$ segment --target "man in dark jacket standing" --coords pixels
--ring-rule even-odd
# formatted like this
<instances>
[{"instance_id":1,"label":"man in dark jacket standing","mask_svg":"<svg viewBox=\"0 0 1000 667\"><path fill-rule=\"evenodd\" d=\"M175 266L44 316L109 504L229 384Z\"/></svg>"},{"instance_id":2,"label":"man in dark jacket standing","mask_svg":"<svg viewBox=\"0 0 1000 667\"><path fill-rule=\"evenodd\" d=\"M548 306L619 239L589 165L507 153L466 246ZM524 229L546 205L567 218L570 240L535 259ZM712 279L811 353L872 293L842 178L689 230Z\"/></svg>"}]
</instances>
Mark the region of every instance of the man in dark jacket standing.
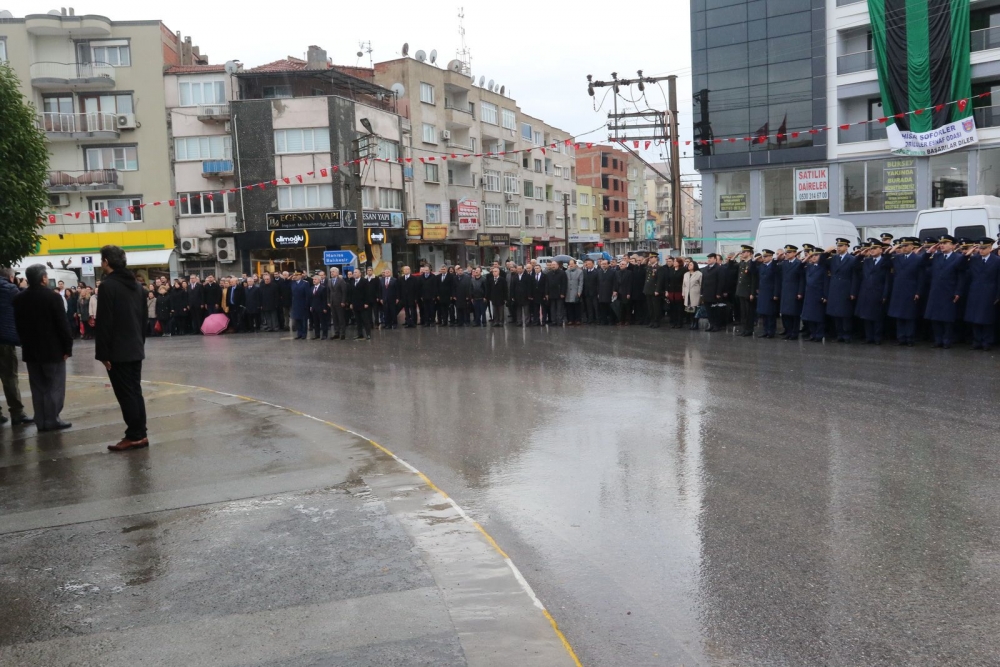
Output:
<instances>
[{"instance_id":1,"label":"man in dark jacket standing","mask_svg":"<svg viewBox=\"0 0 1000 667\"><path fill-rule=\"evenodd\" d=\"M465 273L460 265L455 270L455 285L454 302L457 313L456 316L455 326L463 327L468 325L469 315L472 306L471 299L471 276Z\"/></svg>"},{"instance_id":2,"label":"man in dark jacket standing","mask_svg":"<svg viewBox=\"0 0 1000 667\"><path fill-rule=\"evenodd\" d=\"M487 281L487 292L491 306L493 318L493 327L503 328L505 321L504 310L504 306L507 301L507 284L505 278L501 276L499 267L492 267L491 274Z\"/></svg>"},{"instance_id":3,"label":"man in dark jacket standing","mask_svg":"<svg viewBox=\"0 0 1000 667\"><path fill-rule=\"evenodd\" d=\"M206 277L203 289L205 303L206 305L205 314L209 315L222 312L221 305L222 291L221 286L213 274Z\"/></svg>"},{"instance_id":4,"label":"man in dark jacket standing","mask_svg":"<svg viewBox=\"0 0 1000 667\"><path fill-rule=\"evenodd\" d=\"M64 405L66 373L65 363L72 353L72 338L65 315L65 308L62 296L48 288L46 266L34 264L25 271L29 289L16 295L13 300L14 318L22 349L22 357L27 367L37 425L40 432L69 428L71 424L60 419L59 415ZM145 325L146 309L144 304L142 321ZM103 286L100 297L105 299Z\"/></svg>"},{"instance_id":5,"label":"man in dark jacket standing","mask_svg":"<svg viewBox=\"0 0 1000 667\"><path fill-rule=\"evenodd\" d=\"M356 269L353 273L352 280L349 291L349 297L352 309L354 312L357 325L357 335L354 340L371 340L373 316L372 310L375 305L375 294L377 289L372 289L367 278L363 278L360 270Z\"/></svg>"},{"instance_id":6,"label":"man in dark jacket standing","mask_svg":"<svg viewBox=\"0 0 1000 667\"><path fill-rule=\"evenodd\" d=\"M346 310L348 306L347 285L346 279L341 277L337 266L330 269L330 277L327 283L327 297L330 308L331 320L333 331L333 339L346 340Z\"/></svg>"},{"instance_id":7,"label":"man in dark jacket standing","mask_svg":"<svg viewBox=\"0 0 1000 667\"><path fill-rule=\"evenodd\" d=\"M136 283L133 273L127 270L125 252L117 246L108 245L101 248L101 266L106 276L102 283L98 303L95 339L95 358L104 364L127 426L124 438L116 444L108 447L111 451L121 451L148 446L145 405L141 389L141 374L144 351L146 308L142 295L144 290Z\"/></svg>"},{"instance_id":8,"label":"man in dark jacket standing","mask_svg":"<svg viewBox=\"0 0 1000 667\"><path fill-rule=\"evenodd\" d=\"M279 314L280 320L279 325L282 330L286 331L290 331L291 327L290 322L290 315L292 300L292 283L288 271L283 271L280 276L276 272L274 276L276 284L278 284L280 309Z\"/></svg>"},{"instance_id":9,"label":"man in dark jacket standing","mask_svg":"<svg viewBox=\"0 0 1000 667\"><path fill-rule=\"evenodd\" d=\"M584 312L583 319L584 324L598 324L598 310L600 283L599 272L591 258L584 261L583 278L583 285L581 298Z\"/></svg>"},{"instance_id":10,"label":"man in dark jacket standing","mask_svg":"<svg viewBox=\"0 0 1000 667\"><path fill-rule=\"evenodd\" d=\"M13 300L20 292L14 283L15 273L11 268L1 268L0 273L0 378L7 403L12 425L27 424L32 423L32 419L24 414L24 407L20 396L17 371L18 363L16 347L20 345L14 318ZM6 423L9 419L0 414L0 423Z\"/></svg>"},{"instance_id":11,"label":"man in dark jacket standing","mask_svg":"<svg viewBox=\"0 0 1000 667\"><path fill-rule=\"evenodd\" d=\"M279 320L280 296L278 284L274 282L271 274L264 272L262 278L262 282L260 286L260 293L262 317L262 330L267 332L279 330Z\"/></svg>"},{"instance_id":12,"label":"man in dark jacket standing","mask_svg":"<svg viewBox=\"0 0 1000 667\"><path fill-rule=\"evenodd\" d=\"M757 262L753 260L754 247L747 245L742 245L738 270L737 284L734 290L740 306L741 337L753 337L756 320L756 299L759 283Z\"/></svg>"},{"instance_id":13,"label":"man in dark jacket standing","mask_svg":"<svg viewBox=\"0 0 1000 667\"><path fill-rule=\"evenodd\" d=\"M662 317L662 303L665 296L666 279L667 275L663 267L658 266L658 254L651 254L645 268L645 278L643 286L643 293L647 305L648 327L653 328L659 328Z\"/></svg>"},{"instance_id":14,"label":"man in dark jacket standing","mask_svg":"<svg viewBox=\"0 0 1000 667\"><path fill-rule=\"evenodd\" d=\"M616 274L612 269L608 260L602 259L598 271L598 316L600 325L607 325L611 324L614 316L612 306L615 290Z\"/></svg>"},{"instance_id":15,"label":"man in dark jacket standing","mask_svg":"<svg viewBox=\"0 0 1000 667\"><path fill-rule=\"evenodd\" d=\"M565 322L565 301L568 283L567 275L557 262L550 262L549 272L546 276L546 305L548 312L548 322L555 326L563 326Z\"/></svg>"},{"instance_id":16,"label":"man in dark jacket standing","mask_svg":"<svg viewBox=\"0 0 1000 667\"><path fill-rule=\"evenodd\" d=\"M421 267L420 286L421 284L420 297L420 323L425 327L429 327L433 326L439 295L437 276L430 273L429 267L425 265Z\"/></svg>"},{"instance_id":17,"label":"man in dark jacket standing","mask_svg":"<svg viewBox=\"0 0 1000 667\"><path fill-rule=\"evenodd\" d=\"M188 290L188 302L190 322L192 330L195 335L201 335L201 325L204 319L206 313L204 289L197 275L191 275Z\"/></svg>"},{"instance_id":18,"label":"man in dark jacket standing","mask_svg":"<svg viewBox=\"0 0 1000 667\"><path fill-rule=\"evenodd\" d=\"M328 293L326 285L322 283L320 275L314 275L312 281L313 284L310 292L309 309L311 325L313 333L312 340L327 339L329 331L329 314Z\"/></svg>"},{"instance_id":19,"label":"man in dark jacket standing","mask_svg":"<svg viewBox=\"0 0 1000 667\"><path fill-rule=\"evenodd\" d=\"M709 332L715 332L722 331L725 327L723 319L719 312L722 307L715 305L723 302L726 276L723 268L718 265L719 257L716 253L711 253L707 256L708 260L707 265L701 269L702 273L702 303L706 308L710 325Z\"/></svg>"},{"instance_id":20,"label":"man in dark jacket standing","mask_svg":"<svg viewBox=\"0 0 1000 667\"><path fill-rule=\"evenodd\" d=\"M416 312L417 308L417 304L420 299L420 283L418 277L412 274L409 265L402 267L402 277L399 279L402 305L405 310L405 319L404 328L414 328L416 325L417 317Z\"/></svg>"},{"instance_id":21,"label":"man in dark jacket standing","mask_svg":"<svg viewBox=\"0 0 1000 667\"><path fill-rule=\"evenodd\" d=\"M381 329L397 329L397 324L398 308L400 303L399 286L397 279L393 278L390 269L385 269L377 283L378 290L377 295L377 300L381 307Z\"/></svg>"}]
</instances>

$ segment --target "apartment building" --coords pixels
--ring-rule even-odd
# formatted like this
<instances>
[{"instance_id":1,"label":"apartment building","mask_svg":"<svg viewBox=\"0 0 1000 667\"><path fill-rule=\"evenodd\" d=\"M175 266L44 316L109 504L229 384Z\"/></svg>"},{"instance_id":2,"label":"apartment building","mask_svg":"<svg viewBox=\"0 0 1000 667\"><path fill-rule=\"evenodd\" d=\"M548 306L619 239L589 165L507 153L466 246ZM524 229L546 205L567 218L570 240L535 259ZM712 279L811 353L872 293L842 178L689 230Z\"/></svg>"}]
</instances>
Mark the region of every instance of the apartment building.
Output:
<instances>
[{"instance_id":1,"label":"apartment building","mask_svg":"<svg viewBox=\"0 0 1000 667\"><path fill-rule=\"evenodd\" d=\"M828 215L854 222L862 239L887 231L897 236L912 226L917 210L941 206L946 197L969 195L1000 195L1000 114L994 112L993 96L974 100L978 145L930 157L891 156L884 124L850 125L883 117L867 5L863 0L816 0L810 3L778 2L774 0L736 0L719 9L709 0L692 0L692 48L695 167L702 173L704 235L716 240L706 242L706 251L729 252L753 236L761 218L794 215ZM972 93L1000 93L1000 6L990 0L972 0L970 6ZM796 179L825 175L824 198L796 196ZM781 139L774 134L825 127L832 130ZM729 137L769 135L767 141L728 141ZM702 139L724 139L718 143L700 145Z\"/></svg>"},{"instance_id":2,"label":"apartment building","mask_svg":"<svg viewBox=\"0 0 1000 667\"><path fill-rule=\"evenodd\" d=\"M598 215L601 205L590 186L577 184L576 188L577 194L577 222L575 227L571 227L569 238L569 252L574 256L578 256L587 251L588 247L600 250L603 246L598 228L600 216Z\"/></svg>"},{"instance_id":3,"label":"apartment building","mask_svg":"<svg viewBox=\"0 0 1000 667\"><path fill-rule=\"evenodd\" d=\"M22 261L22 266L41 261L80 270L85 280L93 280L94 267L100 263L98 251L103 244L114 243L127 250L129 265L148 277L176 273L172 209L144 205L172 198L167 118L164 112L164 68L206 61L196 47L158 21L115 21L99 15L76 15L72 8L22 17L0 16L0 58L8 61L21 81L23 94L38 110L38 125L46 134L50 156L50 211L56 222L48 226L37 254Z\"/></svg>"},{"instance_id":4,"label":"apartment building","mask_svg":"<svg viewBox=\"0 0 1000 667\"><path fill-rule=\"evenodd\" d=\"M234 198L220 195L220 191L232 189L234 181L234 169L232 151L230 102L233 98L233 77L226 70L226 64L173 65L164 71L164 97L166 102L173 184L174 211L180 269L183 275L196 274L202 276L229 272L238 258L235 251L236 215L232 202ZM230 69L235 73L239 67L233 62Z\"/></svg>"},{"instance_id":5,"label":"apartment building","mask_svg":"<svg viewBox=\"0 0 1000 667\"><path fill-rule=\"evenodd\" d=\"M630 157L628 153L608 146L594 144L589 147L581 147L576 153L576 168L578 184L591 187L593 196L600 200L600 208L594 211L599 221L597 232L600 236L600 241L586 244L583 249L588 252L596 249L598 242L603 243L603 249L613 255L623 254L632 248L631 229L631 220L629 216L628 165Z\"/></svg>"},{"instance_id":6,"label":"apartment building","mask_svg":"<svg viewBox=\"0 0 1000 667\"><path fill-rule=\"evenodd\" d=\"M227 205L236 213L234 236L239 257L234 271L314 270L323 267L325 250L348 249L358 252L356 211L359 197L372 254L369 259L377 271L417 260L407 245L404 224L406 194L400 155L404 132L409 132L409 124L396 113L392 92L372 82L371 70L333 67L322 48L310 46L306 60L290 57L236 73L237 99L230 103L234 185L240 189ZM364 158L360 165L343 168L346 162Z\"/></svg>"},{"instance_id":7,"label":"apartment building","mask_svg":"<svg viewBox=\"0 0 1000 667\"><path fill-rule=\"evenodd\" d=\"M420 237L409 239L419 256L435 266L445 262L468 264L548 255L566 251L567 227L572 228L578 212L573 145L565 145L572 135L524 113L502 85L484 86L482 80L474 81L462 61L453 61L445 68L424 58L403 58L375 64L375 82L397 92L400 113L409 119L413 130L407 137L406 157L412 160L406 172L412 195L407 202L407 216L423 229Z\"/></svg>"}]
</instances>

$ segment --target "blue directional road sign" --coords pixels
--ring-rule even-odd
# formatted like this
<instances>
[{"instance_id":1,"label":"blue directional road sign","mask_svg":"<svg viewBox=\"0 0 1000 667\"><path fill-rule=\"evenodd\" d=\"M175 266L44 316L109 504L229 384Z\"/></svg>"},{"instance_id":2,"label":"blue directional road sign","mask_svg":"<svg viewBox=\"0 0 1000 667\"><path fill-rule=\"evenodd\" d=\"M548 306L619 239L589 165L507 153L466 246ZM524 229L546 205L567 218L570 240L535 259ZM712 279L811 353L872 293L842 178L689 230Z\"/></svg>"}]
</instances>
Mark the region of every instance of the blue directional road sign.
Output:
<instances>
[{"instance_id":1,"label":"blue directional road sign","mask_svg":"<svg viewBox=\"0 0 1000 667\"><path fill-rule=\"evenodd\" d=\"M327 266L339 266L351 264L355 264L357 260L357 256L353 251L347 250L338 250L336 251L324 251L324 264Z\"/></svg>"}]
</instances>

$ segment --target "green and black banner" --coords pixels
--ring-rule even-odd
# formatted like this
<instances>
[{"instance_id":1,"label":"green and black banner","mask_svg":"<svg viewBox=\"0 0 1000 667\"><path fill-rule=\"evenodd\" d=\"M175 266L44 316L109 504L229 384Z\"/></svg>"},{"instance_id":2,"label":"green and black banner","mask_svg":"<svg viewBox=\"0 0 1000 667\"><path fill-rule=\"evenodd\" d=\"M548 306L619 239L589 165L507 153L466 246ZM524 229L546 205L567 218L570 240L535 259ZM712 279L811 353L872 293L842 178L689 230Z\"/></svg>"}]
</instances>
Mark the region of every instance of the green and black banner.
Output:
<instances>
[{"instance_id":1,"label":"green and black banner","mask_svg":"<svg viewBox=\"0 0 1000 667\"><path fill-rule=\"evenodd\" d=\"M884 112L890 124L895 124L902 132L925 133L972 116L970 49L970 0L868 0L873 43ZM895 114L918 109L929 109L919 114L909 114L901 118L894 118ZM966 100L960 104L947 104L959 100Z\"/></svg>"}]
</instances>

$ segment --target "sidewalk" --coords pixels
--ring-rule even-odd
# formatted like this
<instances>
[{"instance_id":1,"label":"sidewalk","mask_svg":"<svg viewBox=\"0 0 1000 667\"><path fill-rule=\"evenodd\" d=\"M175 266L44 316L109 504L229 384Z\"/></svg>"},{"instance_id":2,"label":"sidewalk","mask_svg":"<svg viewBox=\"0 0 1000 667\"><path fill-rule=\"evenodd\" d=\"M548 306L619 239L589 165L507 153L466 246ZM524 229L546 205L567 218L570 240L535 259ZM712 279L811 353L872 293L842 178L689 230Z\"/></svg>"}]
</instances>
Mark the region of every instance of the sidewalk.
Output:
<instances>
[{"instance_id":1,"label":"sidewalk","mask_svg":"<svg viewBox=\"0 0 1000 667\"><path fill-rule=\"evenodd\" d=\"M115 455L104 448L120 438L124 425L110 389L101 379L70 378L63 418L75 424L68 432L38 434L34 427L0 427L0 618L0 665L234 665L345 665L543 665L547 667L577 664L541 607L492 541L417 473L355 434L280 407L200 389L161 384L145 384L151 448Z\"/></svg>"}]
</instances>

